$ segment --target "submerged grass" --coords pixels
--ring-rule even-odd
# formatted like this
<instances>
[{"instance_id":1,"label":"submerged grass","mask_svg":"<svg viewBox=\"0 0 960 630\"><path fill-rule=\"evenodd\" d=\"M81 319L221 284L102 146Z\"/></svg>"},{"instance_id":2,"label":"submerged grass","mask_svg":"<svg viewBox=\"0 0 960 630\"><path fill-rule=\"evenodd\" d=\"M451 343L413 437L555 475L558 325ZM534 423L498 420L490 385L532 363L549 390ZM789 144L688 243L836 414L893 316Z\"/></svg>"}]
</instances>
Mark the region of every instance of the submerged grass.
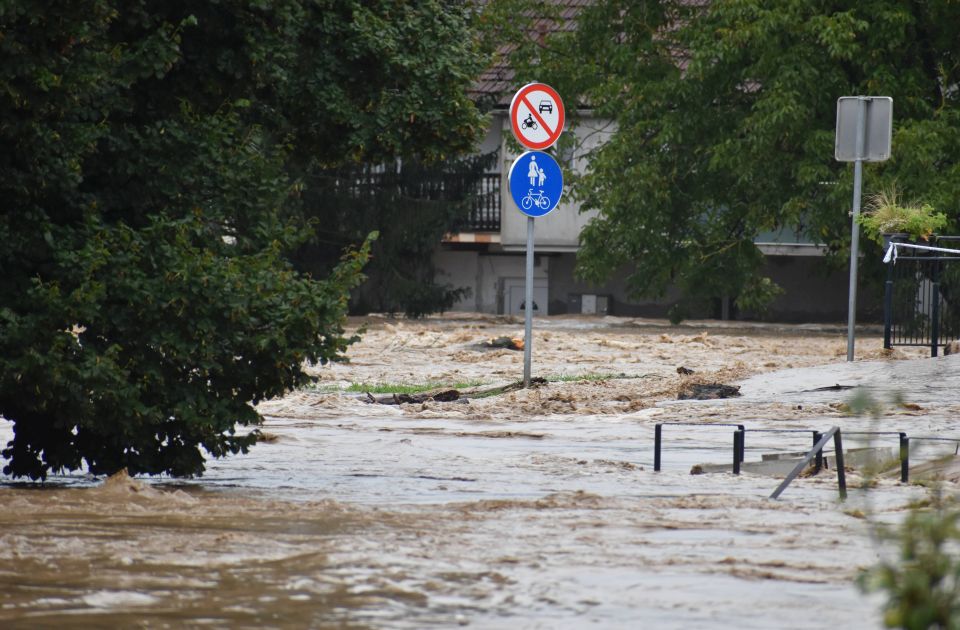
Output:
<instances>
[{"instance_id":1,"label":"submerged grass","mask_svg":"<svg viewBox=\"0 0 960 630\"><path fill-rule=\"evenodd\" d=\"M614 374L604 374L561 375L549 376L545 378L532 378L532 385L535 386L551 383L580 382L594 382L618 379L638 379L647 378L655 375L648 374L636 375L628 375L624 373ZM518 381L510 384L480 391L471 392L471 398L483 398L495 396L508 392L522 389L522 381Z\"/></svg>"},{"instance_id":2,"label":"submerged grass","mask_svg":"<svg viewBox=\"0 0 960 630\"><path fill-rule=\"evenodd\" d=\"M591 382L620 379L633 379L642 378L648 375L628 375L624 373L612 374L602 374L561 375L555 376L550 376L545 379L549 382Z\"/></svg>"},{"instance_id":3,"label":"submerged grass","mask_svg":"<svg viewBox=\"0 0 960 630\"><path fill-rule=\"evenodd\" d=\"M332 384L322 384L316 383L307 388L311 391L322 393L346 392L380 394L414 394L437 390L447 390L452 389L461 390L484 385L482 381L467 381L450 384L435 382L415 384L397 383L368 383L362 382L352 383L344 389Z\"/></svg>"},{"instance_id":4,"label":"submerged grass","mask_svg":"<svg viewBox=\"0 0 960 630\"><path fill-rule=\"evenodd\" d=\"M406 383L390 383L386 382L370 383L362 382L352 383L344 389L329 383L313 383L306 390L319 393L331 393L344 392L382 394L417 394L431 391L454 389L460 391L481 387L486 384L482 381L465 381L453 383L433 382L412 384ZM567 375L555 375L540 379L540 383L593 382L617 379L636 379L645 378L652 375L628 375L624 373L599 373L595 374ZM495 396L522 388L522 384L518 382L483 390L470 392L471 398L482 398Z\"/></svg>"}]
</instances>

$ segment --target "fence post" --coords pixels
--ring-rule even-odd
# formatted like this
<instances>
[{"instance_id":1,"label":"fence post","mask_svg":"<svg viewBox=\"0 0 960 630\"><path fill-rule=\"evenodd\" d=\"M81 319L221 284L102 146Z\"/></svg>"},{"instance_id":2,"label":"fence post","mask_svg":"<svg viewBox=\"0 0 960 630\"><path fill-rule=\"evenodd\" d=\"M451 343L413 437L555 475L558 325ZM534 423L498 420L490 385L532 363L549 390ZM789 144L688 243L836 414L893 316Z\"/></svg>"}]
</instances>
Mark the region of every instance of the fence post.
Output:
<instances>
[{"instance_id":1,"label":"fence post","mask_svg":"<svg viewBox=\"0 0 960 630\"><path fill-rule=\"evenodd\" d=\"M891 348L892 317L893 303L893 282L892 278L893 272L893 263L888 263L888 278L885 283L884 304L884 337L883 346L886 350Z\"/></svg>"},{"instance_id":2,"label":"fence post","mask_svg":"<svg viewBox=\"0 0 960 630\"><path fill-rule=\"evenodd\" d=\"M816 452L815 463L815 469L818 474L823 468L823 454L821 449ZM814 430L813 433L813 446L816 447L816 446L822 438L823 436L821 432Z\"/></svg>"},{"instance_id":3,"label":"fence post","mask_svg":"<svg viewBox=\"0 0 960 630\"><path fill-rule=\"evenodd\" d=\"M934 257L932 274L931 317L931 356L935 358L938 354L940 322L939 320L940 312L940 291L939 272L940 262L938 257Z\"/></svg>"},{"instance_id":4,"label":"fence post","mask_svg":"<svg viewBox=\"0 0 960 630\"><path fill-rule=\"evenodd\" d=\"M745 428L743 424L738 425L738 430L741 434L740 439L740 447L739 456L740 462L745 461Z\"/></svg>"},{"instance_id":5,"label":"fence post","mask_svg":"<svg viewBox=\"0 0 960 630\"><path fill-rule=\"evenodd\" d=\"M660 471L661 465L661 453L662 431L662 424L655 424L655 429L654 463L654 471Z\"/></svg>"},{"instance_id":6,"label":"fence post","mask_svg":"<svg viewBox=\"0 0 960 630\"><path fill-rule=\"evenodd\" d=\"M738 429L734 431L733 436L733 475L740 475L740 470L742 447L743 431Z\"/></svg>"},{"instance_id":7,"label":"fence post","mask_svg":"<svg viewBox=\"0 0 960 630\"><path fill-rule=\"evenodd\" d=\"M841 431L837 428L834 435L835 460L836 464L839 490L841 500L845 500L847 496L845 477L845 471L842 446Z\"/></svg>"},{"instance_id":8,"label":"fence post","mask_svg":"<svg viewBox=\"0 0 960 630\"><path fill-rule=\"evenodd\" d=\"M901 483L908 483L909 479L909 438L906 433L902 432L900 434L900 449L901 471Z\"/></svg>"}]
</instances>

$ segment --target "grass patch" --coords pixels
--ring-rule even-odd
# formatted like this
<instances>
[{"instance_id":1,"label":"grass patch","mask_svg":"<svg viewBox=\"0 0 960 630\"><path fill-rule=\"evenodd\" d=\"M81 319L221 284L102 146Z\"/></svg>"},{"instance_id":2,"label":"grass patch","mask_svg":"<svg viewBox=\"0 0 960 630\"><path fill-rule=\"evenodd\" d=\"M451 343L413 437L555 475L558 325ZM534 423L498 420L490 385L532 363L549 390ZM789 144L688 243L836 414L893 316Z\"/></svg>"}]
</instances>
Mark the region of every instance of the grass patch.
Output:
<instances>
[{"instance_id":1,"label":"grass patch","mask_svg":"<svg viewBox=\"0 0 960 630\"><path fill-rule=\"evenodd\" d=\"M623 373L617 374L592 374L570 375L549 376L545 379L549 382L591 382L621 379L629 379L642 378L642 376L631 376Z\"/></svg>"},{"instance_id":2,"label":"grass patch","mask_svg":"<svg viewBox=\"0 0 960 630\"><path fill-rule=\"evenodd\" d=\"M367 383L363 382L352 383L344 389L330 383L315 383L307 387L308 391L319 393L334 393L341 392L383 394L405 394L412 395L432 391L454 389L460 391L481 387L486 384L482 381L466 381L454 383L431 382L419 384L397 383ZM638 375L628 375L623 373L613 374L604 374L563 375L549 376L542 380L548 383L581 382L593 382L620 379L640 379L655 376L650 374ZM495 396L511 391L522 389L522 383L513 383L508 385L500 386L489 389L469 392L470 398L483 398Z\"/></svg>"}]
</instances>

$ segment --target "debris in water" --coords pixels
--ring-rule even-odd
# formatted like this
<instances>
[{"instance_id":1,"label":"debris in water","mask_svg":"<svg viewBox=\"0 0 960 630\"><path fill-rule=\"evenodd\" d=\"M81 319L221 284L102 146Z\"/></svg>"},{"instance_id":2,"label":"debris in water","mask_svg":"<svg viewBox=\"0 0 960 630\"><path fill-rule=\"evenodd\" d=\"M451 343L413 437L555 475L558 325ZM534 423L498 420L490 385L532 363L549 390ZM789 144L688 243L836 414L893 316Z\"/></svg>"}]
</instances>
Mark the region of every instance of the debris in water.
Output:
<instances>
[{"instance_id":1,"label":"debris in water","mask_svg":"<svg viewBox=\"0 0 960 630\"><path fill-rule=\"evenodd\" d=\"M740 396L740 386L734 386L716 383L706 383L704 384L693 384L685 387L678 393L678 400L701 400L722 399Z\"/></svg>"},{"instance_id":2,"label":"debris in water","mask_svg":"<svg viewBox=\"0 0 960 630\"><path fill-rule=\"evenodd\" d=\"M803 390L804 393L811 392L836 391L848 390L856 387L852 385L847 385L835 384L835 385L816 388L808 390Z\"/></svg>"},{"instance_id":3,"label":"debris in water","mask_svg":"<svg viewBox=\"0 0 960 630\"><path fill-rule=\"evenodd\" d=\"M375 397L367 391L367 403L385 404L389 405L410 404L421 404L428 401L441 402L451 402L461 400L460 393L456 390L452 389L433 393L414 394L396 393L387 396Z\"/></svg>"},{"instance_id":4,"label":"debris in water","mask_svg":"<svg viewBox=\"0 0 960 630\"><path fill-rule=\"evenodd\" d=\"M517 381L501 388L500 393L505 393L525 389L523 381ZM548 385L547 379L543 377L531 377L530 382L530 388L535 388Z\"/></svg>"},{"instance_id":5,"label":"debris in water","mask_svg":"<svg viewBox=\"0 0 960 630\"><path fill-rule=\"evenodd\" d=\"M480 346L484 348L501 348L513 350L524 350L524 340L519 338L514 338L506 336L500 336L481 343Z\"/></svg>"}]
</instances>

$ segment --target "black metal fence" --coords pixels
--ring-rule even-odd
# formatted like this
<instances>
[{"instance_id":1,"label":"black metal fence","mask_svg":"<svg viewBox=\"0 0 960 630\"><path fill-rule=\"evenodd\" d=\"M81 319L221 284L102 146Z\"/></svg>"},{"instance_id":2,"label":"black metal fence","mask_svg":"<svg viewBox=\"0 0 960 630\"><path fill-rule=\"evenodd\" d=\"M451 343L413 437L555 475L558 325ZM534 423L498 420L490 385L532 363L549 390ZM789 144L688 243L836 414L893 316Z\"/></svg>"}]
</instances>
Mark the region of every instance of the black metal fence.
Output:
<instances>
[{"instance_id":1,"label":"black metal fence","mask_svg":"<svg viewBox=\"0 0 960 630\"><path fill-rule=\"evenodd\" d=\"M454 231L472 232L487 231L496 232L500 231L501 213L501 176L497 173L481 175L475 183L470 193L472 200L472 208L469 214L462 222L458 223Z\"/></svg>"},{"instance_id":2,"label":"black metal fence","mask_svg":"<svg viewBox=\"0 0 960 630\"><path fill-rule=\"evenodd\" d=\"M749 428L742 424L703 422L667 422L656 424L654 428L654 471L658 472L662 470L663 430L664 426L696 426L707 429L722 427L734 428L733 434L732 461L731 472L739 476L745 457L747 433L807 433L812 435L813 447L801 458L770 498L777 498L802 471L813 462L817 473L823 468L824 449L830 440L834 440L834 455L841 500L846 497L846 490L843 448L840 427L833 427L825 433L819 430L798 428L778 429ZM910 472L910 441L935 441L955 444L955 455L960 453L960 437L940 436L908 436L907 432L892 430L890 431L847 431L844 435L877 436L896 436L899 444L900 476L901 483L908 483Z\"/></svg>"},{"instance_id":3,"label":"black metal fence","mask_svg":"<svg viewBox=\"0 0 960 630\"><path fill-rule=\"evenodd\" d=\"M960 236L940 237L929 244L938 248L958 249L958 256L953 256L949 253L900 248L895 259L888 263L884 302L884 347L903 346L930 347L931 356L937 356L939 347L960 338Z\"/></svg>"}]
</instances>

